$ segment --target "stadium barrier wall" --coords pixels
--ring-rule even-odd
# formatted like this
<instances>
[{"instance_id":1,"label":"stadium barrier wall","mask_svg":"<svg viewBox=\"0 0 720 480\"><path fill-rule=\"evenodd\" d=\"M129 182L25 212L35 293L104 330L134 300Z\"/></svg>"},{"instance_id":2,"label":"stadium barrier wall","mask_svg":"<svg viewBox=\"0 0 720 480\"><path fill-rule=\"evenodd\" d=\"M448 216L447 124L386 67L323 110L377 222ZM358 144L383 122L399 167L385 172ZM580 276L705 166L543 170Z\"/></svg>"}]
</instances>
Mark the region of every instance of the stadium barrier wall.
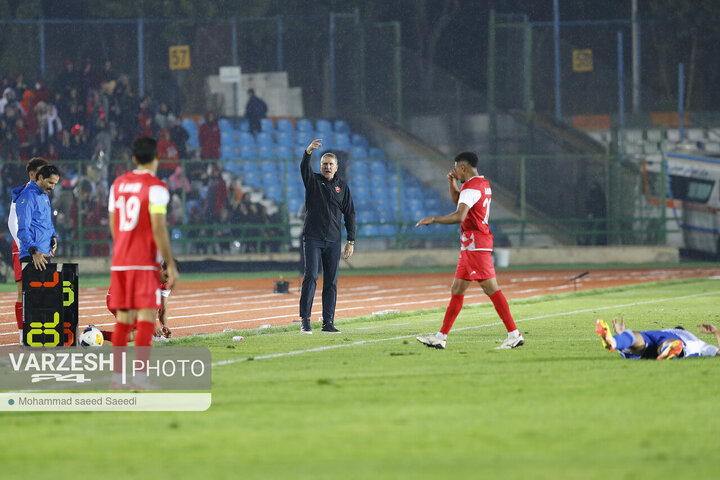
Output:
<instances>
[{"instance_id":1,"label":"stadium barrier wall","mask_svg":"<svg viewBox=\"0 0 720 480\"><path fill-rule=\"evenodd\" d=\"M520 266L562 264L606 264L679 263L679 251L677 247L661 246L599 246L597 247L565 247L509 248L509 267ZM181 255L176 258L183 266L183 271L203 271L207 273L214 271L234 272L291 269L300 263L298 253L259 253L255 254L223 255ZM380 268L453 267L457 264L458 249L421 249L419 250L402 250L359 252L348 261L341 261L340 266L341 270L350 270L354 268ZM61 259L65 262L79 263L79 273L98 274L110 274L110 257L78 258ZM261 265L265 268L254 268L253 265Z\"/></svg>"}]
</instances>

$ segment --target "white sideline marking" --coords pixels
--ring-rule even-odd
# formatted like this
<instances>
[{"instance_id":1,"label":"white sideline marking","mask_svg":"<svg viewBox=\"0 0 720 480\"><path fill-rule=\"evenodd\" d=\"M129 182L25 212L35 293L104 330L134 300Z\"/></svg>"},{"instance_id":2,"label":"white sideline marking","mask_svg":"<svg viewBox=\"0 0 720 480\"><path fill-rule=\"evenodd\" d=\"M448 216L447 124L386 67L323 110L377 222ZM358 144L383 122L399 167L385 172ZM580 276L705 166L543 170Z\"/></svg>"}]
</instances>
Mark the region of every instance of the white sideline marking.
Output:
<instances>
[{"instance_id":1,"label":"white sideline marking","mask_svg":"<svg viewBox=\"0 0 720 480\"><path fill-rule=\"evenodd\" d=\"M661 299L653 300L601 307L596 307L584 309L538 316L515 320L516 323L533 320L584 313L600 310L605 310L664 302L669 301L686 299L712 295L719 295L720 291L716 291L677 297L670 297ZM417 336L417 334L412 334L381 339L365 340L350 343L318 347L308 349L254 356L252 360L260 360L277 358L331 350L335 349L382 342L411 338ZM240 363L248 361L248 357L244 358L225 360L212 363L212 367ZM495 326L503 324L499 321L487 324L465 327L454 329L454 331L461 331Z\"/></svg>"}]
</instances>

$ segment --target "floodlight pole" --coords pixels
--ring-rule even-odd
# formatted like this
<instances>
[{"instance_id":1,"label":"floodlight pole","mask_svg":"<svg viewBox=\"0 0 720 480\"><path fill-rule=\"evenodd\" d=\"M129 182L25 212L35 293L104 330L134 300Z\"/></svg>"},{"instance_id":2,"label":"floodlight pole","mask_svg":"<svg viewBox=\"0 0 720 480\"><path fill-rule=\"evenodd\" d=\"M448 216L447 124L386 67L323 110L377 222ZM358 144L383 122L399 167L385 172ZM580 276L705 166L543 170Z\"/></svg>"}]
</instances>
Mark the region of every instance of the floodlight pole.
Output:
<instances>
[{"instance_id":1,"label":"floodlight pole","mask_svg":"<svg viewBox=\"0 0 720 480\"><path fill-rule=\"evenodd\" d=\"M632 0L632 11L631 15L632 35L632 88L633 96L632 101L633 113L640 113L641 105L640 76L640 27L637 14L637 0Z\"/></svg>"},{"instance_id":2,"label":"floodlight pole","mask_svg":"<svg viewBox=\"0 0 720 480\"><path fill-rule=\"evenodd\" d=\"M556 122L560 123L562 118L561 107L561 81L560 74L561 76L560 61L560 48L559 29L560 25L559 16L559 0L553 0L553 23L554 45L554 57L555 79L555 112Z\"/></svg>"}]
</instances>

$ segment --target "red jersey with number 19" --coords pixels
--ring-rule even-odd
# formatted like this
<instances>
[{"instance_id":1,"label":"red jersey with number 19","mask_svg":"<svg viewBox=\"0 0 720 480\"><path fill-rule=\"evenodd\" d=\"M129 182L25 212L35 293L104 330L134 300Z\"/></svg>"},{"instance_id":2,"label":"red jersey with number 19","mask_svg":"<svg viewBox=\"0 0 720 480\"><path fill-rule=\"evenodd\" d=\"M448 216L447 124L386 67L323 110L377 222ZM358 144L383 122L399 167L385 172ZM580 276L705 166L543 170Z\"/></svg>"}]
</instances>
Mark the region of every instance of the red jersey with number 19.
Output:
<instances>
[{"instance_id":1,"label":"red jersey with number 19","mask_svg":"<svg viewBox=\"0 0 720 480\"><path fill-rule=\"evenodd\" d=\"M458 203L464 203L470 207L467 215L465 219L461 224L461 250L474 251L492 251L493 247L493 237L488 224L490 206L492 195L489 182L482 176L475 176L465 182L461 188Z\"/></svg>"},{"instance_id":2,"label":"red jersey with number 19","mask_svg":"<svg viewBox=\"0 0 720 480\"><path fill-rule=\"evenodd\" d=\"M111 270L116 271L143 270L159 270L159 265L162 261L153 236L150 218L151 213L166 213L170 197L168 189L165 183L146 170L134 170L123 175L115 180L111 188L108 206L109 212L114 212L113 238L113 257Z\"/></svg>"}]
</instances>

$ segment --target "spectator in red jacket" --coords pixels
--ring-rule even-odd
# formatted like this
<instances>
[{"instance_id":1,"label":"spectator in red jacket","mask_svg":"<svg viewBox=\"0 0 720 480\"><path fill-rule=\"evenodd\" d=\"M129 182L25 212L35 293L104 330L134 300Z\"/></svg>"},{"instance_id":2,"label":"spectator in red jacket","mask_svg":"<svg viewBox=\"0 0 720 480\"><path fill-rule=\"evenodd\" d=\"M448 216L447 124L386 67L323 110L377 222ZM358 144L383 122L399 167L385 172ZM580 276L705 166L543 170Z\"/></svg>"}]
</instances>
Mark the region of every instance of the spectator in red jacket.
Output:
<instances>
[{"instance_id":1,"label":"spectator in red jacket","mask_svg":"<svg viewBox=\"0 0 720 480\"><path fill-rule=\"evenodd\" d=\"M168 178L180 165L178 148L172 140L169 129L162 129L161 138L157 145L157 150L159 161L160 159L157 175L160 178Z\"/></svg>"},{"instance_id":2,"label":"spectator in red jacket","mask_svg":"<svg viewBox=\"0 0 720 480\"><path fill-rule=\"evenodd\" d=\"M214 111L208 111L205 116L205 122L199 127L198 139L201 150L201 159L220 159L220 154L221 138L220 129Z\"/></svg>"}]
</instances>

